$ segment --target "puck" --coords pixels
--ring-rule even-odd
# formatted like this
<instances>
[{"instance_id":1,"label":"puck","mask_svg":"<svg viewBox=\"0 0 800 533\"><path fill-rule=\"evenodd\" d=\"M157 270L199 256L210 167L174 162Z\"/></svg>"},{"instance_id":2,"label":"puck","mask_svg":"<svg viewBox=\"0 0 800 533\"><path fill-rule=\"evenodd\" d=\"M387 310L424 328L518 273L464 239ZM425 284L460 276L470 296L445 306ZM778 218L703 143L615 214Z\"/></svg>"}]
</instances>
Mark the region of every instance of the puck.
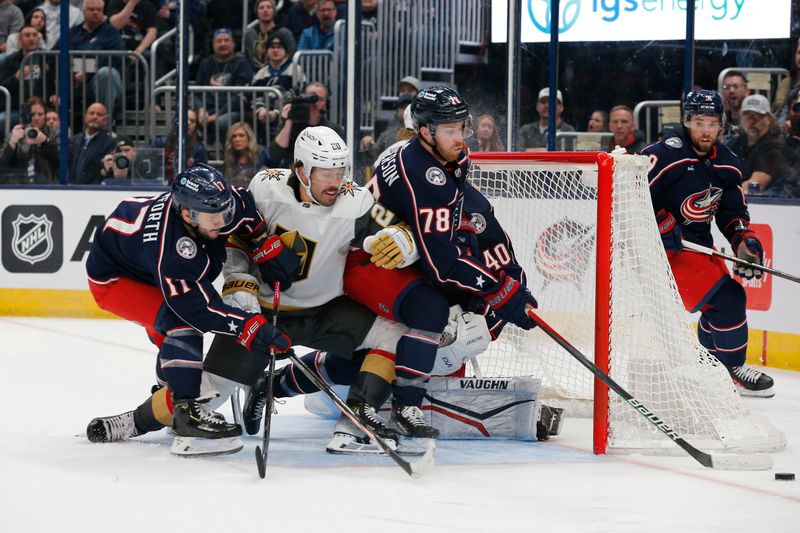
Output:
<instances>
[{"instance_id":1,"label":"puck","mask_svg":"<svg viewBox=\"0 0 800 533\"><path fill-rule=\"evenodd\" d=\"M794 481L795 479L795 474L793 473L775 473L775 480L790 481Z\"/></svg>"}]
</instances>

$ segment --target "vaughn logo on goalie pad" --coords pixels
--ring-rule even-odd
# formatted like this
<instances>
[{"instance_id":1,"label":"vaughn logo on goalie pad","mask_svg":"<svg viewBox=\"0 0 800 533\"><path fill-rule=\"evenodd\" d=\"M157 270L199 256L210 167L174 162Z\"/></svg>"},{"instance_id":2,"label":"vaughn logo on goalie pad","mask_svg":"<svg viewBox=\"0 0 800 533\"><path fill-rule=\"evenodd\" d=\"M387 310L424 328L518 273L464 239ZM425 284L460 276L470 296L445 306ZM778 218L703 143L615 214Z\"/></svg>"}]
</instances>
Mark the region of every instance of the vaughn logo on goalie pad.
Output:
<instances>
[{"instance_id":1,"label":"vaughn logo on goalie pad","mask_svg":"<svg viewBox=\"0 0 800 533\"><path fill-rule=\"evenodd\" d=\"M439 439L473 439L494 438L536 441L536 427L541 408L539 397L540 380L526 377L484 379L431 377L422 407L428 422L440 431Z\"/></svg>"}]
</instances>

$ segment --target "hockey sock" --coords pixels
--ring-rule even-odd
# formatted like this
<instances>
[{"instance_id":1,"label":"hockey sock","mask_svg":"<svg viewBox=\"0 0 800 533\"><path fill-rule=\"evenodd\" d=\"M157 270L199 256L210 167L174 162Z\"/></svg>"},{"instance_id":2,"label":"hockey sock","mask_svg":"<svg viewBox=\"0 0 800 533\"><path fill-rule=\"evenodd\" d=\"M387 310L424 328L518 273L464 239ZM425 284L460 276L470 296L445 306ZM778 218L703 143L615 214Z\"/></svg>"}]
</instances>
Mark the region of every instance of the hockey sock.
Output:
<instances>
[{"instance_id":1,"label":"hockey sock","mask_svg":"<svg viewBox=\"0 0 800 533\"><path fill-rule=\"evenodd\" d=\"M449 306L445 297L428 285L418 285L405 296L398 312L398 318L411 330L400 339L397 345L396 370L396 381L394 385L394 396L403 405L421 405L430 373L433 368L441 335L447 323L449 315Z\"/></svg>"},{"instance_id":2,"label":"hockey sock","mask_svg":"<svg viewBox=\"0 0 800 533\"><path fill-rule=\"evenodd\" d=\"M300 358L308 367L312 369L329 385L352 385L356 380L359 366L357 362L333 355L323 351L316 351L306 354ZM290 363L281 369L277 375L274 390L274 396L278 398L294 396L301 394L311 394L319 390L305 374Z\"/></svg>"},{"instance_id":3,"label":"hockey sock","mask_svg":"<svg viewBox=\"0 0 800 533\"><path fill-rule=\"evenodd\" d=\"M357 377L355 384L350 387L347 400L348 404L364 402L371 406L378 408L384 404L390 397L392 390L391 384L395 378L395 361L394 354L380 350L371 350L365 357Z\"/></svg>"},{"instance_id":4,"label":"hockey sock","mask_svg":"<svg viewBox=\"0 0 800 533\"><path fill-rule=\"evenodd\" d=\"M140 433L144 433L152 431L156 431L166 426L172 426L172 407L171 396L167 387L163 387L155 392L155 393L134 410L134 422L137 429Z\"/></svg>"},{"instance_id":5,"label":"hockey sock","mask_svg":"<svg viewBox=\"0 0 800 533\"><path fill-rule=\"evenodd\" d=\"M159 361L160 373L168 384L175 398L196 398L200 393L200 387L202 367L202 357L203 339L202 335L189 326L181 326L169 330L159 352Z\"/></svg>"},{"instance_id":6,"label":"hockey sock","mask_svg":"<svg viewBox=\"0 0 800 533\"><path fill-rule=\"evenodd\" d=\"M708 342L708 335L713 341L713 354L727 367L740 366L745 363L748 340L748 326L746 316L746 295L741 285L730 277L717 291L711 298L707 307L703 309L698 330L698 336L701 343Z\"/></svg>"}]
</instances>

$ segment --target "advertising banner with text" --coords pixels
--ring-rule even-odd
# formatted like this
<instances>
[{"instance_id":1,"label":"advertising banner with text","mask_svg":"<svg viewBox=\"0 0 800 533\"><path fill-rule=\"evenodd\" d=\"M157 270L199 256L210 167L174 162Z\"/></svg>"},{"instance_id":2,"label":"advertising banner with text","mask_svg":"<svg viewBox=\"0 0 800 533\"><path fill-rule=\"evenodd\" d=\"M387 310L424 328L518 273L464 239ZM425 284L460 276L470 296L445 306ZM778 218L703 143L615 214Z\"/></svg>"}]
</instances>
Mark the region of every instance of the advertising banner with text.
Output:
<instances>
[{"instance_id":1,"label":"advertising banner with text","mask_svg":"<svg viewBox=\"0 0 800 533\"><path fill-rule=\"evenodd\" d=\"M559 41L564 42L596 42L684 40L686 31L686 0L562 0L560 4L559 23ZM719 40L778 39L790 37L791 0L695 0L695 40ZM521 4L521 43L549 42L551 28L551 0L519 0ZM492 0L492 42L507 42L508 0Z\"/></svg>"}]
</instances>

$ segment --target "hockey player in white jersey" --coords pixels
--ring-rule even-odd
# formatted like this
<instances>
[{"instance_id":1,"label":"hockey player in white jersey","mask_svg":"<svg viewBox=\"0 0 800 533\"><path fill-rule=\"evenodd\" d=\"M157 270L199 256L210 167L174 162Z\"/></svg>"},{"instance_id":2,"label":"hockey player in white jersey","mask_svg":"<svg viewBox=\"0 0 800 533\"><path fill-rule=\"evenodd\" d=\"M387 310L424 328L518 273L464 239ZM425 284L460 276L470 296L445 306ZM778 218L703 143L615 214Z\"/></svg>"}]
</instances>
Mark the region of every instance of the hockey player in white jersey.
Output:
<instances>
[{"instance_id":1,"label":"hockey player in white jersey","mask_svg":"<svg viewBox=\"0 0 800 533\"><path fill-rule=\"evenodd\" d=\"M365 307L343 296L343 278L346 260L351 246L361 246L365 237L386 231L372 216L373 196L349 180L349 152L344 142L331 128L313 127L302 131L295 144L295 170L273 169L258 173L249 184L258 208L264 217L270 237L260 248L268 253L249 254L249 245L238 246L232 240L224 270L223 298L252 311L258 309L271 316L272 286L275 280L281 281L280 326L296 343L319 350L303 357L330 383L352 384L347 402L360 417L387 440L396 440L397 436L374 411L389 394L394 375L396 343L406 330L398 324L376 316ZM217 335L205 361L206 380L215 390L226 389L224 381L229 380L251 386L245 405L245 429L253 435L258 429L264 405L267 376L263 375L267 360ZM276 398L317 391L312 383L290 363L274 376ZM371 451L364 435L343 420L327 450L336 453ZM299 267L294 273L287 255L297 252ZM425 426L426 436L435 436L435 429ZM414 250L407 250L410 261L414 259ZM376 404L370 398L381 398Z\"/></svg>"}]
</instances>

